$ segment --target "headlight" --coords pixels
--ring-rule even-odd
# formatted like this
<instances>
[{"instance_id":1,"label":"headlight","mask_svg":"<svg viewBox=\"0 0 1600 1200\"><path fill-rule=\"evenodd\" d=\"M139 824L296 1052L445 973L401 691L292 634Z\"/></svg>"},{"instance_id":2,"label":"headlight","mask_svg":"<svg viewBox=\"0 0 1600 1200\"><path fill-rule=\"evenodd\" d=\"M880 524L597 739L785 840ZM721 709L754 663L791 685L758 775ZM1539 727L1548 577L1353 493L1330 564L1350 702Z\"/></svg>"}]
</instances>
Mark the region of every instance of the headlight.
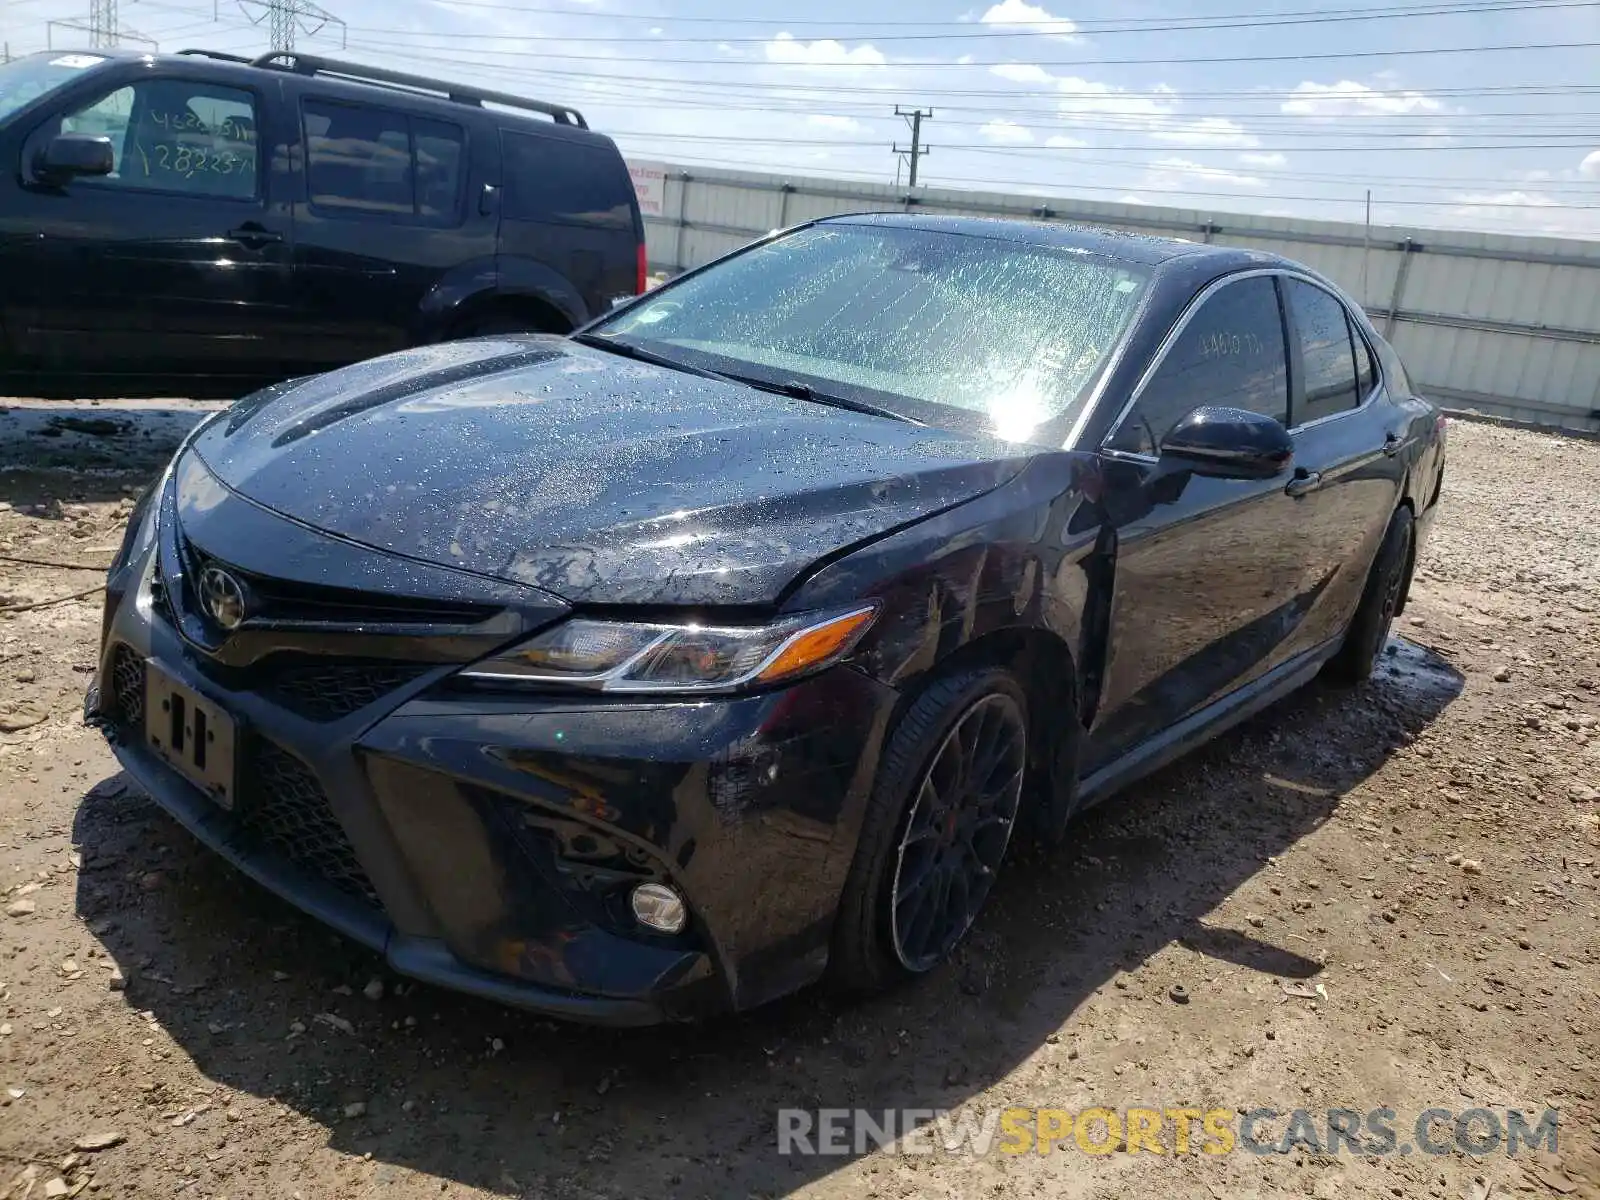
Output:
<instances>
[{"instance_id":1,"label":"headlight","mask_svg":"<svg viewBox=\"0 0 1600 1200\"><path fill-rule=\"evenodd\" d=\"M703 626L692 624L625 623L581 618L570 620L460 672L463 678L504 683L554 684L608 692L719 692L791 679L839 661L857 642L876 616L876 605L863 605L840 611L802 614L762 626Z\"/></svg>"}]
</instances>

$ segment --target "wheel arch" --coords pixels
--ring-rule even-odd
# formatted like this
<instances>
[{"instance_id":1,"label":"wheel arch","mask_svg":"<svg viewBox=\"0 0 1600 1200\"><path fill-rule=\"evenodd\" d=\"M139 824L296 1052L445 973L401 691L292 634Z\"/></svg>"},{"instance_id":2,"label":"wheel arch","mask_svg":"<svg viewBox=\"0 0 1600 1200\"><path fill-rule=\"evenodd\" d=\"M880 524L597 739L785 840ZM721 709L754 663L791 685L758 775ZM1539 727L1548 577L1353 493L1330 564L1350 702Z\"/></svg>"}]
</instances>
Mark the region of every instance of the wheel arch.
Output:
<instances>
[{"instance_id":1,"label":"wheel arch","mask_svg":"<svg viewBox=\"0 0 1600 1200\"><path fill-rule=\"evenodd\" d=\"M1008 670L1020 683L1028 702L1029 777L1023 800L1023 826L1046 841L1056 841L1075 804L1079 748L1082 734L1077 663L1071 648L1059 634L1043 626L1013 625L988 631L954 648L916 676L899 684L901 693L890 720L896 723L927 689L942 680L980 667L995 666Z\"/></svg>"}]
</instances>

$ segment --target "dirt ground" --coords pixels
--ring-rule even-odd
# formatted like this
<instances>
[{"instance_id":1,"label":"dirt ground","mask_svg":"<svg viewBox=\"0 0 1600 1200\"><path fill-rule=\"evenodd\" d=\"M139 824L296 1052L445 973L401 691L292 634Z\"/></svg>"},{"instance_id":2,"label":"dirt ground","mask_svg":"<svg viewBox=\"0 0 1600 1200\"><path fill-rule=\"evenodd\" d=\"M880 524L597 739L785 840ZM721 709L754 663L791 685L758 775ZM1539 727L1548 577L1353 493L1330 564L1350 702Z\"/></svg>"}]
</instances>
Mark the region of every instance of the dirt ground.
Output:
<instances>
[{"instance_id":1,"label":"dirt ground","mask_svg":"<svg viewBox=\"0 0 1600 1200\"><path fill-rule=\"evenodd\" d=\"M1347 693L1319 684L1085 817L1062 852L1013 860L959 962L875 1002L845 1006L811 993L717 1026L618 1033L566 1027L404 982L206 853L122 778L99 737L80 726L80 699L94 655L99 595L37 608L18 607L92 588L116 543L135 474L0 473L0 922L0 1196L387 1197L911 1197L1600 1196L1600 443L1452 421L1445 502L1387 669L1373 685ZM779 1108L1174 1107L1393 1109L1406 1121L1425 1108L1559 1108L1559 1153L1414 1156L1150 1154L779 1156L774 1129Z\"/></svg>"}]
</instances>

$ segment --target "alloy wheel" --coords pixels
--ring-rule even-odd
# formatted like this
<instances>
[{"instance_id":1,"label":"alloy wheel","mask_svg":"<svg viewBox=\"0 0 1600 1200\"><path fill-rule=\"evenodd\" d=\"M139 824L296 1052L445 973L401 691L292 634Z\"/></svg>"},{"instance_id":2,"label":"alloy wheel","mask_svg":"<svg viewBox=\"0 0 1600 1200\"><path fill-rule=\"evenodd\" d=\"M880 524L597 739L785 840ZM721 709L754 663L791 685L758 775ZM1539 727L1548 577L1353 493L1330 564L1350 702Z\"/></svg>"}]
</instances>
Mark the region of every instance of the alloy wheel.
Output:
<instances>
[{"instance_id":1,"label":"alloy wheel","mask_svg":"<svg viewBox=\"0 0 1600 1200\"><path fill-rule=\"evenodd\" d=\"M964 711L943 738L920 780L898 849L892 883L892 930L894 951L907 970L923 973L941 961L968 930L989 893L1015 824L1026 761L1026 726L1020 706L1012 697L997 693L980 698Z\"/></svg>"}]
</instances>

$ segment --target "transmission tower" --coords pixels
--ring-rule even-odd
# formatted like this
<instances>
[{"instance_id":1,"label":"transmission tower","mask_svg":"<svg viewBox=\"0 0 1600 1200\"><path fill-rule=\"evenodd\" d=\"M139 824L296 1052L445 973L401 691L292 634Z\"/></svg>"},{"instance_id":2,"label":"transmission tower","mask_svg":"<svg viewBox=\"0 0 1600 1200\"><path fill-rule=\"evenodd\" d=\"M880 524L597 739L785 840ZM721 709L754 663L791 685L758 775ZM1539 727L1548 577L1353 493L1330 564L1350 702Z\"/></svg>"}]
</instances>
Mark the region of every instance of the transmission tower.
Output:
<instances>
[{"instance_id":1,"label":"transmission tower","mask_svg":"<svg viewBox=\"0 0 1600 1200\"><path fill-rule=\"evenodd\" d=\"M344 21L311 0L239 0L240 7L255 24L266 22L271 49L275 51L292 51L299 37L311 38L334 26L339 31L341 48L345 46L347 29ZM95 0L100 3L112 2L116 0Z\"/></svg>"},{"instance_id":2,"label":"transmission tower","mask_svg":"<svg viewBox=\"0 0 1600 1200\"><path fill-rule=\"evenodd\" d=\"M117 0L90 0L88 22L68 20L52 20L47 23L47 46L53 48L53 35L58 28L87 34L92 48L112 48L129 43L143 44L154 50L160 48L155 40L123 26L120 22Z\"/></svg>"}]
</instances>

